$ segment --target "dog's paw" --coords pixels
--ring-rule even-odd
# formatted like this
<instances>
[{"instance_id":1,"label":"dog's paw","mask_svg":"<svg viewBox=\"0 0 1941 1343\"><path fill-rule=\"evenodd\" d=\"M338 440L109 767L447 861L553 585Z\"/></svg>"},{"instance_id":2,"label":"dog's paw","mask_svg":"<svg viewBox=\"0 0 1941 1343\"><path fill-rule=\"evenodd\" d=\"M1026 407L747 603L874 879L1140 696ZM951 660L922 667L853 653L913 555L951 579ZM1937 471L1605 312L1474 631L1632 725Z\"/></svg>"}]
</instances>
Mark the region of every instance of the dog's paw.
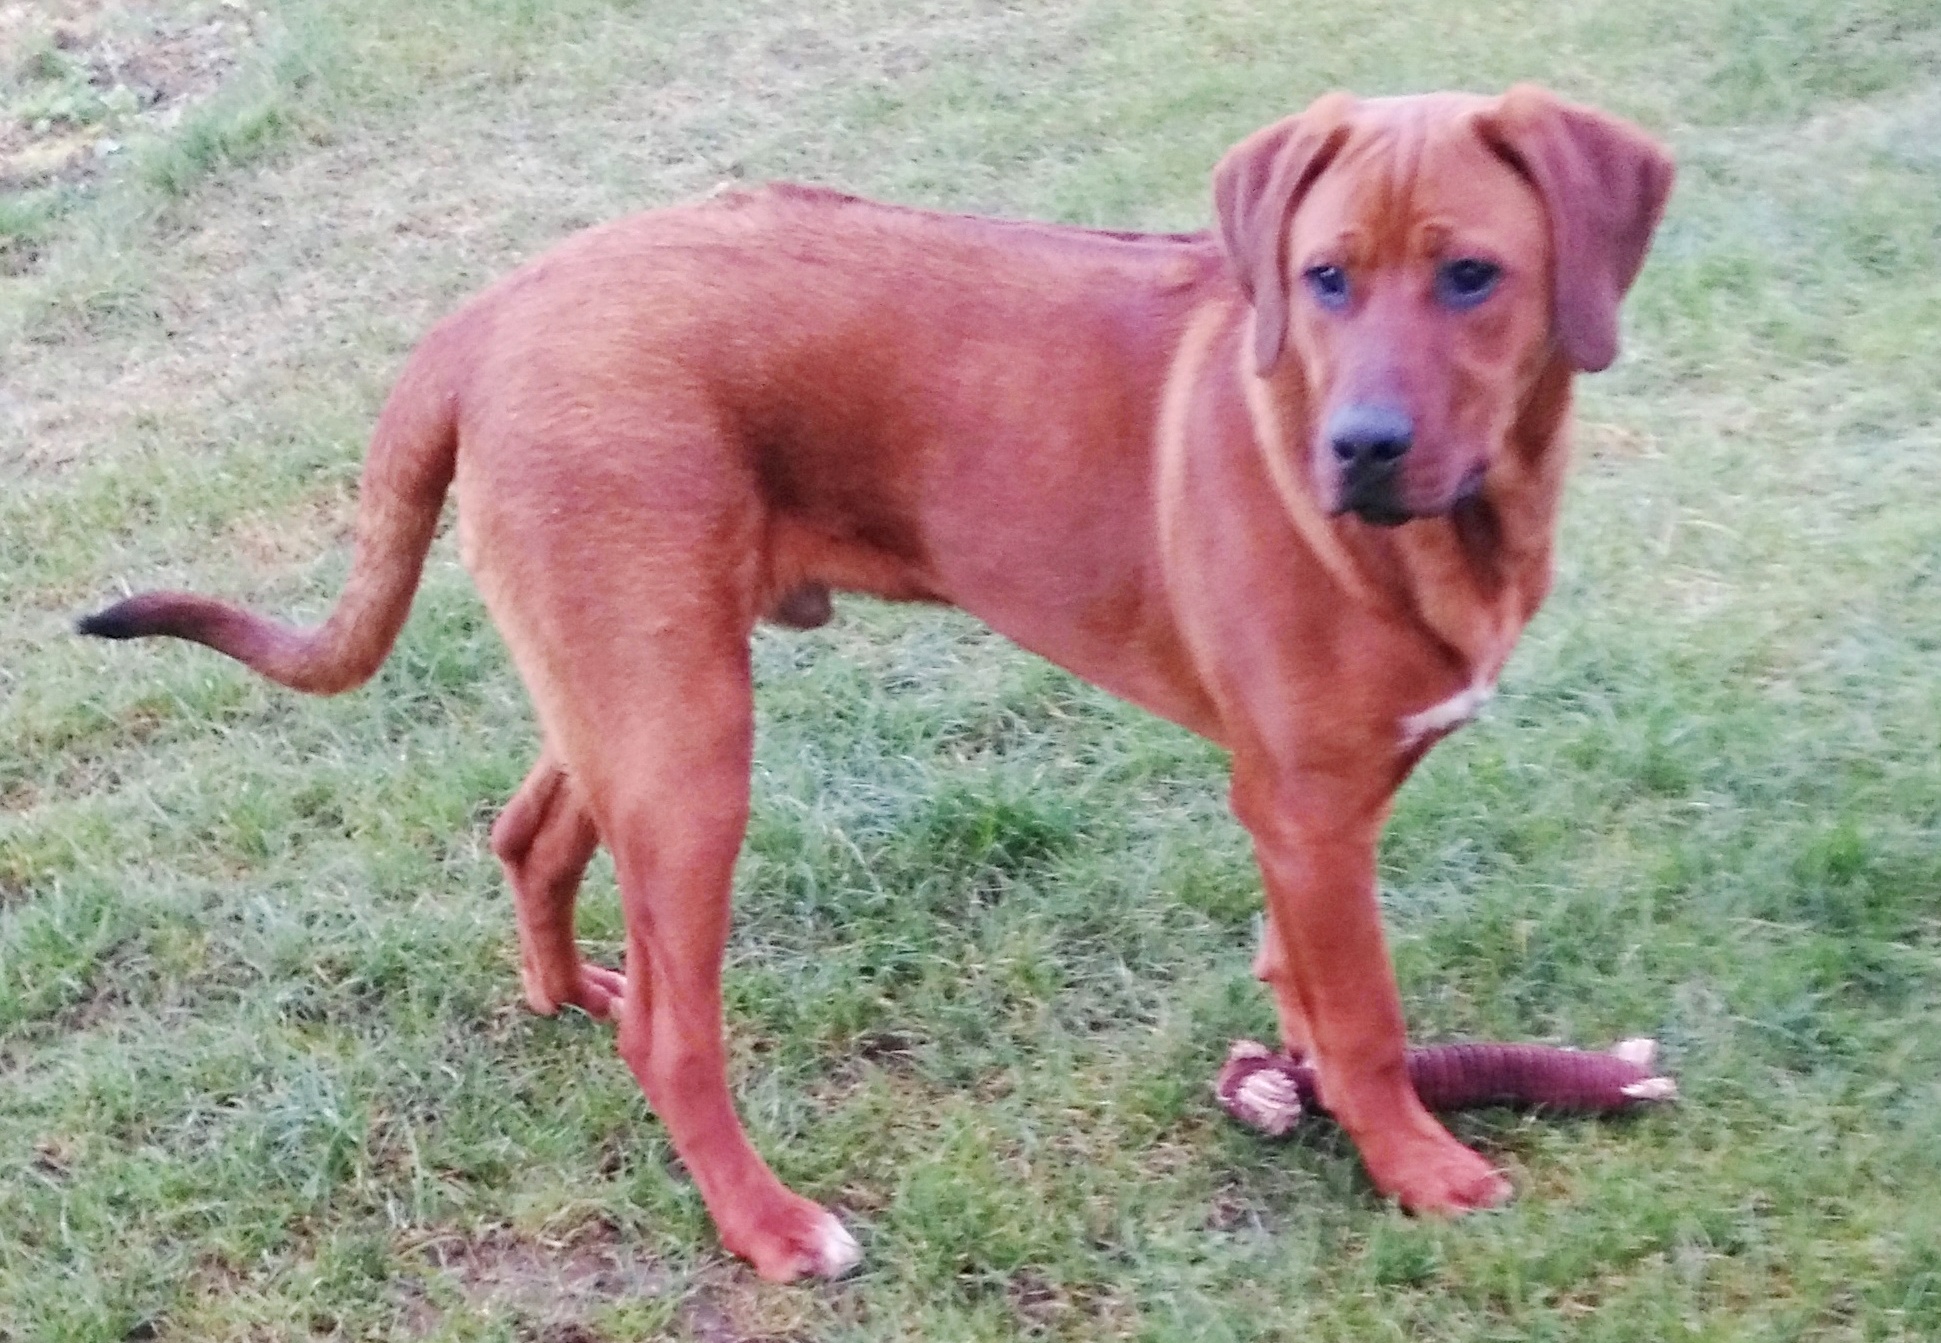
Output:
<instances>
[{"instance_id":1,"label":"dog's paw","mask_svg":"<svg viewBox=\"0 0 1941 1343\"><path fill-rule=\"evenodd\" d=\"M584 962L580 965L580 983L571 1003L597 1020L614 1021L625 994L626 982L622 974L604 967Z\"/></svg>"},{"instance_id":2,"label":"dog's paw","mask_svg":"<svg viewBox=\"0 0 1941 1343\"><path fill-rule=\"evenodd\" d=\"M553 1016L563 1007L575 1007L596 1020L615 1021L625 990L625 978L620 973L582 960L575 968L571 981L560 985L549 985L546 977L525 966L521 972L528 1009L539 1015Z\"/></svg>"},{"instance_id":3,"label":"dog's paw","mask_svg":"<svg viewBox=\"0 0 1941 1343\"><path fill-rule=\"evenodd\" d=\"M752 1234L745 1245L732 1247L751 1262L759 1276L771 1282L785 1283L808 1277L840 1278L861 1262L861 1248L833 1213L805 1200L801 1208L791 1210L788 1229L779 1232Z\"/></svg>"},{"instance_id":4,"label":"dog's paw","mask_svg":"<svg viewBox=\"0 0 1941 1343\"><path fill-rule=\"evenodd\" d=\"M1417 1215L1451 1217L1474 1211L1498 1207L1509 1201L1514 1191L1509 1181L1488 1161L1447 1135L1434 1139L1420 1139L1368 1163L1369 1172L1380 1192L1396 1199L1406 1211Z\"/></svg>"},{"instance_id":5,"label":"dog's paw","mask_svg":"<svg viewBox=\"0 0 1941 1343\"><path fill-rule=\"evenodd\" d=\"M825 1211L816 1233L817 1244L815 1262L809 1272L831 1279L841 1277L857 1266L862 1256L861 1248L835 1215Z\"/></svg>"}]
</instances>

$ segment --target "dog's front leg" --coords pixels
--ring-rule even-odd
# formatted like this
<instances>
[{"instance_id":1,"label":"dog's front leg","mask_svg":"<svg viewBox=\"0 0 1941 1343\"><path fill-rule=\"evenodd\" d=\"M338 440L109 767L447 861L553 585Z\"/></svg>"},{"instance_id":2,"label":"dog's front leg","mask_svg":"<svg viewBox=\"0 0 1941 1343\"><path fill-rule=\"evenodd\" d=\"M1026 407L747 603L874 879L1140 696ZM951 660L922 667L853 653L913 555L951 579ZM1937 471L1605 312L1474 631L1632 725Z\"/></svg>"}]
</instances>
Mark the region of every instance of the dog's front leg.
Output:
<instances>
[{"instance_id":1,"label":"dog's front leg","mask_svg":"<svg viewBox=\"0 0 1941 1343\"><path fill-rule=\"evenodd\" d=\"M1450 1214L1500 1204L1510 1196L1510 1185L1485 1160L1456 1141L1418 1100L1405 1068L1406 1031L1399 994L1383 936L1375 882L1375 848L1386 807L1346 808L1330 799L1344 792L1337 780L1269 778L1237 772L1233 795L1234 811L1253 836L1268 906L1266 934L1275 941L1255 965L1278 998L1284 1029L1301 1030L1317 1072L1322 1102L1355 1141L1375 1186L1413 1212Z\"/></svg>"}]
</instances>

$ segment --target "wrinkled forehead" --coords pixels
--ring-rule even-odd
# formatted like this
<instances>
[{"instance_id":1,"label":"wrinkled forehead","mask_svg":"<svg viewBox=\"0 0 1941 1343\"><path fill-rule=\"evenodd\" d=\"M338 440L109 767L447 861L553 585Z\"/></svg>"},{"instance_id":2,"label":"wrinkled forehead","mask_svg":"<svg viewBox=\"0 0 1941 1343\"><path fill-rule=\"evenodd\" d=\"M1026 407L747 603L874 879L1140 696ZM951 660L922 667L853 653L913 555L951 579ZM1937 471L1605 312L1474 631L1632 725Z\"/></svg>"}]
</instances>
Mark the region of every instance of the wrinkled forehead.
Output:
<instances>
[{"instance_id":1,"label":"wrinkled forehead","mask_svg":"<svg viewBox=\"0 0 1941 1343\"><path fill-rule=\"evenodd\" d=\"M1543 205L1533 186L1484 138L1479 122L1495 101L1477 95L1437 94L1411 97L1375 99L1358 102L1349 118L1345 142L1316 181L1294 219L1295 246L1334 248L1364 262L1445 253L1453 249L1479 249L1507 256L1548 257L1548 227Z\"/></svg>"}]
</instances>

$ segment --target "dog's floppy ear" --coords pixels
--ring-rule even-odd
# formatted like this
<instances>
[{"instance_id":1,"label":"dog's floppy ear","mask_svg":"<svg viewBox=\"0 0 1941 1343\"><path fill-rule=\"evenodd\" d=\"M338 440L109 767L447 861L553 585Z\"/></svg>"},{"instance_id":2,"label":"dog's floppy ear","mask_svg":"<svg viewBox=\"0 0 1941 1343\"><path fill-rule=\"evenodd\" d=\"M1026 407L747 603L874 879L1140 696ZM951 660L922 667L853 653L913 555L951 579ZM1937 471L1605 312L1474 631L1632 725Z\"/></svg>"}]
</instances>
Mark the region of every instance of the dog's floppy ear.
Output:
<instances>
[{"instance_id":1,"label":"dog's floppy ear","mask_svg":"<svg viewBox=\"0 0 1941 1343\"><path fill-rule=\"evenodd\" d=\"M1553 326L1564 356L1579 370L1594 372L1606 368L1618 354L1618 304L1638 274L1672 188L1675 167L1665 149L1633 124L1564 100L1534 85L1517 85L1477 119L1482 138L1532 183L1544 202L1549 218L1554 257Z\"/></svg>"},{"instance_id":2,"label":"dog's floppy ear","mask_svg":"<svg viewBox=\"0 0 1941 1343\"><path fill-rule=\"evenodd\" d=\"M1214 193L1217 221L1231 268L1254 309L1256 370L1264 376L1277 362L1286 338L1289 280L1286 270L1286 230L1293 211L1345 139L1353 98L1343 92L1323 96L1302 113L1255 132L1228 152L1214 170Z\"/></svg>"}]
</instances>

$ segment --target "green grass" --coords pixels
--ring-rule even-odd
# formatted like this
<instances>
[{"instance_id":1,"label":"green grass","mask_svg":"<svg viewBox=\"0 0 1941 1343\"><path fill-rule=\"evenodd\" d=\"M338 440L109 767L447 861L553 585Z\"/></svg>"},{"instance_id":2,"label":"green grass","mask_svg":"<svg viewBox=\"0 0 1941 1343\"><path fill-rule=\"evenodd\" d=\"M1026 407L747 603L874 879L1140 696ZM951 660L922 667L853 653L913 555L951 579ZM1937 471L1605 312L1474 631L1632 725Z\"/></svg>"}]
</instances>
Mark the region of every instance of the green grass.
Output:
<instances>
[{"instance_id":1,"label":"green grass","mask_svg":"<svg viewBox=\"0 0 1941 1343\"><path fill-rule=\"evenodd\" d=\"M1941 13L1925 0L1440 4L888 4L276 1L229 85L79 194L0 197L0 238L31 239L33 257L0 280L0 1339L987 1339L1892 1340L1941 1334L1941 287ZM1382 866L1394 952L1419 1037L1662 1038L1687 1099L1635 1123L1577 1123L1484 1113L1457 1121L1521 1186L1510 1211L1453 1225L1414 1223L1381 1204L1327 1125L1273 1146L1224 1122L1204 1085L1231 1036L1269 1034L1272 1014L1247 972L1259 894L1214 750L1068 679L952 615L849 603L826 632L759 637L760 749L728 983L737 1093L750 1129L785 1179L841 1208L869 1257L844 1284L768 1289L724 1255L603 1027L520 1010L510 910L485 834L533 751L524 699L447 543L439 544L401 647L373 686L338 701L300 700L198 649L83 644L63 622L121 586L188 585L314 616L337 590L362 438L404 351L438 312L571 227L741 177L806 177L908 201L1129 226L1198 227L1219 150L1323 89L1493 88L1525 77L1640 118L1675 144L1684 172L1613 373L1586 382L1559 584L1483 721L1441 747L1403 793ZM604 865L584 909L589 949L611 961L621 933Z\"/></svg>"}]
</instances>

